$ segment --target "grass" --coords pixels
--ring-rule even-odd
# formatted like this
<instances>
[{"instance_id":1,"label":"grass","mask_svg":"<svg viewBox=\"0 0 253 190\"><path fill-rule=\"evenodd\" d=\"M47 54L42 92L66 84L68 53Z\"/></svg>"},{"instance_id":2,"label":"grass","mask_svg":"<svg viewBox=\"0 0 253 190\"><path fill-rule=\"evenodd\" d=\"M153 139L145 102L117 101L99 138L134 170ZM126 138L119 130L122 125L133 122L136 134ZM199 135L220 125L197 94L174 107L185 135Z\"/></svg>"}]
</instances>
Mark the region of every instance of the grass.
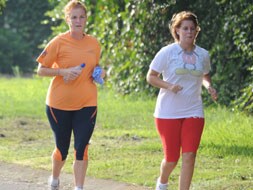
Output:
<instances>
[{"instance_id":1,"label":"grass","mask_svg":"<svg viewBox=\"0 0 253 190\"><path fill-rule=\"evenodd\" d=\"M87 175L99 178L112 179L124 182L142 185L149 187L153 187L159 172L159 168L160 162L163 156L160 141L155 129L152 115L156 99L142 95L122 97L104 87L99 89L99 108L98 112L97 125L92 139L89 153L90 157L90 163ZM43 78L26 79L22 78L0 78L0 161L8 162L50 170L50 158L51 152L54 146L53 139L45 114L45 97L49 82L49 79ZM227 189L231 190L248 189L253 189L253 145L252 141L253 127L252 129L253 118L237 112L231 112L227 109L217 105L206 108L206 124L198 156L193 180L192 189L197 190L220 190ZM176 189L180 167L180 161L178 166L173 173L171 177L171 185L172 189ZM72 145L70 152L64 171L71 172L73 156Z\"/></svg>"}]
</instances>

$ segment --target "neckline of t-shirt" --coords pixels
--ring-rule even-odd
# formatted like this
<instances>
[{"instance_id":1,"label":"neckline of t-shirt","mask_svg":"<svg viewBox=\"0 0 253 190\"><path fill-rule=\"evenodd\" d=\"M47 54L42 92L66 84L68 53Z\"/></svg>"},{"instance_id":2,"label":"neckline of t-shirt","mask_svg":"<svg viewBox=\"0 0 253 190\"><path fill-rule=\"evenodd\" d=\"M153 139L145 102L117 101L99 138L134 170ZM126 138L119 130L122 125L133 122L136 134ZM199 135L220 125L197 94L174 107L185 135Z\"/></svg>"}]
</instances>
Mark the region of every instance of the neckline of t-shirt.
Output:
<instances>
[{"instance_id":1,"label":"neckline of t-shirt","mask_svg":"<svg viewBox=\"0 0 253 190\"><path fill-rule=\"evenodd\" d=\"M70 31L67 31L66 33L69 39L76 42L81 42L86 39L87 35L86 33L83 33L83 38L78 40L79 39L76 39L72 37L71 38Z\"/></svg>"},{"instance_id":2,"label":"neckline of t-shirt","mask_svg":"<svg viewBox=\"0 0 253 190\"><path fill-rule=\"evenodd\" d=\"M195 43L194 46L193 50L189 52L190 51L185 51L180 45L179 43L176 43L180 50L180 52L183 52L187 54L192 54L196 53L197 46Z\"/></svg>"}]
</instances>

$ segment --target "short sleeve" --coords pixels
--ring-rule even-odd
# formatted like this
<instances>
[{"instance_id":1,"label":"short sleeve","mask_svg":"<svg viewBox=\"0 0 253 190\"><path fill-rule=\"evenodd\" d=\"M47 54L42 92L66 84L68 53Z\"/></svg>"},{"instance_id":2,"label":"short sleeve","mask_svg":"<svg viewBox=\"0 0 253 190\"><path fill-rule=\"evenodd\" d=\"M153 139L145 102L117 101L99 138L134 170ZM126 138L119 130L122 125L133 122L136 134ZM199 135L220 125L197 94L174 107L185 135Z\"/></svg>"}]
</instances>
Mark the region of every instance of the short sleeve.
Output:
<instances>
[{"instance_id":1,"label":"short sleeve","mask_svg":"<svg viewBox=\"0 0 253 190\"><path fill-rule=\"evenodd\" d=\"M150 65L150 69L151 69L159 73L162 73L166 66L167 60L168 55L165 47L164 47L159 51L158 51L151 63Z\"/></svg>"},{"instance_id":2,"label":"short sleeve","mask_svg":"<svg viewBox=\"0 0 253 190\"><path fill-rule=\"evenodd\" d=\"M46 45L46 46L44 50L42 52L38 57L36 60L38 62L42 65L49 68L53 67L53 66L56 61L59 50L59 41L57 37L53 39Z\"/></svg>"}]
</instances>

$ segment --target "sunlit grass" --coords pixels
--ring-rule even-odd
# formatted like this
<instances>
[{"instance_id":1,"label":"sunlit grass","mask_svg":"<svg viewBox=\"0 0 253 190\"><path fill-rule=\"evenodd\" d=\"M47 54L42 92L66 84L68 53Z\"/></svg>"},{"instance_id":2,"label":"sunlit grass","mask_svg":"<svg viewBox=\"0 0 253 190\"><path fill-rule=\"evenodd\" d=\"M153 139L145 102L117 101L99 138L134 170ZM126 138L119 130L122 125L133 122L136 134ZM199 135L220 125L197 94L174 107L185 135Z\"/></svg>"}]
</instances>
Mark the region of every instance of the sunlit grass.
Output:
<instances>
[{"instance_id":1,"label":"sunlit grass","mask_svg":"<svg viewBox=\"0 0 253 190\"><path fill-rule=\"evenodd\" d=\"M99 87L99 104L97 124L91 143L89 151L90 159L90 165L88 171L88 175L100 178L108 178L120 181L153 187L159 172L159 168L160 162L163 156L160 141L154 126L153 113L155 102L155 98L148 97L143 95L122 97L105 87ZM49 82L49 79L44 78L26 79L18 78L8 79L0 78L0 161L16 163L23 165L27 165L38 168L50 169L50 158L53 147L54 149L53 137L45 115L45 97ZM253 118L237 112L231 112L227 109L217 105L213 107L206 108L206 124L197 160L192 189L200 190L205 189L212 190L227 189L231 190L246 189L252 189L253 173L253 143L252 139L253 129L252 125ZM171 188L175 190L178 183L178 176L180 169L180 161L178 166L172 175ZM72 168L73 154L73 144L70 149L68 160L63 171L71 172Z\"/></svg>"}]
</instances>

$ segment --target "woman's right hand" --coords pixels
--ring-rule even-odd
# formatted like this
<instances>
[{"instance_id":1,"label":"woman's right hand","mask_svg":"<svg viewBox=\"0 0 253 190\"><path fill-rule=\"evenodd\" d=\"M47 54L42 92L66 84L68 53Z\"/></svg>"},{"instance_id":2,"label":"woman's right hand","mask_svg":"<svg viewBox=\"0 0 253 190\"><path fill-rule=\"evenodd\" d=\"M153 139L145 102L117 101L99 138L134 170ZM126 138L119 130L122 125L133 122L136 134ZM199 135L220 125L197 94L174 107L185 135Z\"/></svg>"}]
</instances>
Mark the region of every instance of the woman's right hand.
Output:
<instances>
[{"instance_id":1,"label":"woman's right hand","mask_svg":"<svg viewBox=\"0 0 253 190\"><path fill-rule=\"evenodd\" d=\"M177 93L183 89L183 87L179 85L171 84L169 84L167 89L175 93Z\"/></svg>"},{"instance_id":2,"label":"woman's right hand","mask_svg":"<svg viewBox=\"0 0 253 190\"><path fill-rule=\"evenodd\" d=\"M64 79L64 80L68 82L68 81L72 81L74 80L81 74L82 70L83 69L79 69L76 67L72 67L65 69L61 69L60 74Z\"/></svg>"}]
</instances>

